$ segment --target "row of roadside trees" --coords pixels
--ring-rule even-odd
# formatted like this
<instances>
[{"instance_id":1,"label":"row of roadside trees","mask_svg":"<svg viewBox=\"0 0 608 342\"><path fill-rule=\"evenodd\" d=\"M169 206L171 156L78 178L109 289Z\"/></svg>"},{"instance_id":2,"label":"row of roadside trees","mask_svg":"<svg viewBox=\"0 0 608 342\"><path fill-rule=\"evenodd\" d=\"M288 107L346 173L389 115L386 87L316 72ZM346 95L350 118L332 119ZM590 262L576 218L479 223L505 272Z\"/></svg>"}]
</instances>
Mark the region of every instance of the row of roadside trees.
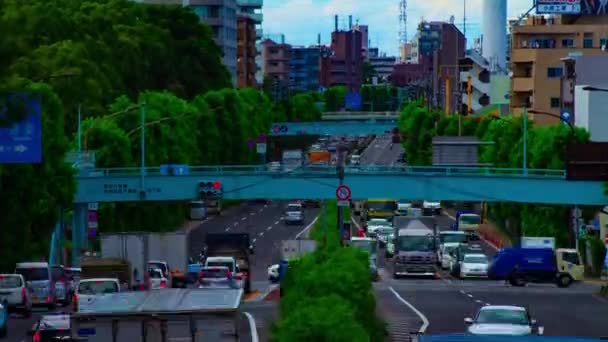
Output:
<instances>
[{"instance_id":1,"label":"row of roadside trees","mask_svg":"<svg viewBox=\"0 0 608 342\"><path fill-rule=\"evenodd\" d=\"M340 234L336 226L337 216L337 202L327 201L317 222L310 233L311 237L317 241L317 250L298 259L289 261L289 267L281 284L280 318L273 327L272 341L282 342L313 341L384 341L386 336L386 325L377 315L376 306L369 269L369 255L358 249L340 246Z\"/></svg>"},{"instance_id":2,"label":"row of roadside trees","mask_svg":"<svg viewBox=\"0 0 608 342\"><path fill-rule=\"evenodd\" d=\"M555 236L559 246L569 245L573 242L569 227L569 206L507 203L488 203L488 217L502 228L512 240L521 235L538 236ZM523 121L521 117L512 117L500 118L488 116L478 118L462 117L461 132L463 136L476 136L482 141L493 141L493 145L481 147L479 158L481 163L489 163L494 167L521 168L523 161ZM447 116L439 112L429 112L422 103L412 102L403 110L399 119L399 128L405 137L403 144L409 165L432 165L432 137L437 136L457 136L459 131L458 116ZM569 142L589 142L589 135L584 129L576 128L573 134L567 125L535 126L531 120L528 124L527 141L527 167L537 169L565 169L565 149Z\"/></svg>"},{"instance_id":3,"label":"row of roadside trees","mask_svg":"<svg viewBox=\"0 0 608 342\"><path fill-rule=\"evenodd\" d=\"M314 104L316 94L298 94L282 104L272 103L266 95L255 89L233 89L211 31L190 9L179 6L145 5L126 0L36 0L28 1L9 0L0 2L0 85L0 92L28 91L40 94L42 98L43 160L41 164L0 165L0 269L11 269L16 261L47 256L51 229L59 218L59 207L70 208L76 187L75 172L65 160L66 153L77 149L78 108L82 116L82 150L95 151L99 167L139 167L141 104L145 103L146 121L146 165L175 164L239 164L256 162L255 152L248 147L248 141L269 131L271 122L319 119L320 115ZM151 204L118 203L101 207L100 225L101 231L122 230L164 230L176 228L185 218L185 209L181 203Z\"/></svg>"}]
</instances>

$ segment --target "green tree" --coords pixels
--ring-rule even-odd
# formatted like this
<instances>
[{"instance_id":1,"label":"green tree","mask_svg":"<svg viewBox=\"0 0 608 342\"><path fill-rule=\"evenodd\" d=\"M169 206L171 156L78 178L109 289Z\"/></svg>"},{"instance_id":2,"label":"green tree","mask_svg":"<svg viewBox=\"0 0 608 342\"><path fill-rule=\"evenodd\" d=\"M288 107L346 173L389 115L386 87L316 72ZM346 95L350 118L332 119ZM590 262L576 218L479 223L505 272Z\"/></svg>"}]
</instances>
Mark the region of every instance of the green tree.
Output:
<instances>
[{"instance_id":1,"label":"green tree","mask_svg":"<svg viewBox=\"0 0 608 342\"><path fill-rule=\"evenodd\" d=\"M324 93L325 107L326 111L338 111L345 107L345 99L347 92L346 87L342 86L333 86L326 89Z\"/></svg>"},{"instance_id":2,"label":"green tree","mask_svg":"<svg viewBox=\"0 0 608 342\"><path fill-rule=\"evenodd\" d=\"M75 185L73 172L69 164L63 160L69 146L68 141L63 131L63 108L57 96L48 85L37 83L24 79L9 79L2 84L0 91L7 91L18 89L40 96L42 103L42 146L43 160L41 164L28 164L0 165L0 213L0 220L0 269L11 269L21 256L28 256L33 258L48 256L48 243L51 231L58 218L58 207L67 207L72 203Z\"/></svg>"}]
</instances>

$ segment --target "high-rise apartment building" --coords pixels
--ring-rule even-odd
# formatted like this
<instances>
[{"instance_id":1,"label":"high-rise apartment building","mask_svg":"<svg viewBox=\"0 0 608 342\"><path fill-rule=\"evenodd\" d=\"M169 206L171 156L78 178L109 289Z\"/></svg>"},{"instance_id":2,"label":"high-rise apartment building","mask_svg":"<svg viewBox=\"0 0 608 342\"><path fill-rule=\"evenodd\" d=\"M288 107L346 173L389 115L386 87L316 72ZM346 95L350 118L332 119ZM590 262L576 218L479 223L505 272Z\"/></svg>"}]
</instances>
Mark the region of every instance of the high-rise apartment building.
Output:
<instances>
[{"instance_id":1,"label":"high-rise apartment building","mask_svg":"<svg viewBox=\"0 0 608 342\"><path fill-rule=\"evenodd\" d=\"M238 8L236 0L185 0L184 5L191 7L200 20L210 26L213 32L216 44L220 47L223 52L223 63L230 73L232 77L233 84L237 84L237 10Z\"/></svg>"},{"instance_id":2,"label":"high-rise apartment building","mask_svg":"<svg viewBox=\"0 0 608 342\"><path fill-rule=\"evenodd\" d=\"M289 86L292 91L316 91L319 89L320 63L321 51L325 48L320 46L311 46L309 47L291 47L289 67Z\"/></svg>"},{"instance_id":3,"label":"high-rise apartment building","mask_svg":"<svg viewBox=\"0 0 608 342\"><path fill-rule=\"evenodd\" d=\"M256 58L257 54L256 43L256 36L255 21L250 16L239 14L237 21L237 87L252 87L257 85L256 76L257 71Z\"/></svg>"},{"instance_id":4,"label":"high-rise apartment building","mask_svg":"<svg viewBox=\"0 0 608 342\"><path fill-rule=\"evenodd\" d=\"M257 53L255 60L257 66L256 75L256 80L257 84L262 84L263 79L262 68L263 61L261 53L262 49L261 43L263 38L263 29L262 31L263 15L262 11L263 5L263 0L236 0L239 10L239 15L245 15L251 18L254 24L255 36L255 46Z\"/></svg>"},{"instance_id":5,"label":"high-rise apartment building","mask_svg":"<svg viewBox=\"0 0 608 342\"><path fill-rule=\"evenodd\" d=\"M331 56L322 57L321 66L321 74L320 81L321 85L326 87L339 85L346 86L349 92L359 92L362 82L363 57L361 53L362 49L362 32L357 30L338 31L338 18L336 15L335 20L335 29L331 36L331 43L330 48L332 52Z\"/></svg>"},{"instance_id":6,"label":"high-rise apartment building","mask_svg":"<svg viewBox=\"0 0 608 342\"><path fill-rule=\"evenodd\" d=\"M530 114L531 119L540 124L547 124L558 123L562 108L560 83L563 76L562 59L569 57L583 55L599 55L608 57L608 16L582 15L580 16L557 16L553 17L529 16L520 25L512 27L511 58L512 84L511 83L510 112L516 114L521 113L526 109L551 113L555 115Z\"/></svg>"}]
</instances>

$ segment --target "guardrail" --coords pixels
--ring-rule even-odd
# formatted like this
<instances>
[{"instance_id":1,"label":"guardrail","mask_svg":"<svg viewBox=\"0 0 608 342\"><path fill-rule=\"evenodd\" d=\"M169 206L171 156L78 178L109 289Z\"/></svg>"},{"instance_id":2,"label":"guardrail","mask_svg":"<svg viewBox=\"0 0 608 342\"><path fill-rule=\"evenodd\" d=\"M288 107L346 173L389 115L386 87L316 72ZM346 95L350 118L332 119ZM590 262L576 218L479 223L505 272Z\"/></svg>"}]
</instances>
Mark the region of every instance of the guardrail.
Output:
<instances>
[{"instance_id":1,"label":"guardrail","mask_svg":"<svg viewBox=\"0 0 608 342\"><path fill-rule=\"evenodd\" d=\"M566 171L553 169L529 169L525 170L514 168L470 167L452 167L385 165L368 165L364 166L345 166L344 171L345 175L363 175L378 176L387 175L410 176L437 176L462 177L467 176L490 177L537 178L566 179ZM217 166L189 166L185 172L177 174L158 167L148 167L144 169L144 176L158 176L177 177L187 175L247 175L292 176L296 177L307 176L325 176L338 174L336 166L314 165L306 165L291 169L284 166L280 168L267 165L237 165ZM111 177L136 176L141 175L141 168L95 168L81 170L79 177L84 178Z\"/></svg>"}]
</instances>

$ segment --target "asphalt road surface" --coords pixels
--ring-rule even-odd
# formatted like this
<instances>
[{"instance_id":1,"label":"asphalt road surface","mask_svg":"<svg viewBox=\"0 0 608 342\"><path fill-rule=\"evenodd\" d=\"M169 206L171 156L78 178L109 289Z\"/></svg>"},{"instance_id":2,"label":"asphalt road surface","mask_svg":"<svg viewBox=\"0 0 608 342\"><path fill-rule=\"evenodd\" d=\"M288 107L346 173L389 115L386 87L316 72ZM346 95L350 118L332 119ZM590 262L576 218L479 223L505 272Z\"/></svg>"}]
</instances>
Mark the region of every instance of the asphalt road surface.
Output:
<instances>
[{"instance_id":1,"label":"asphalt road surface","mask_svg":"<svg viewBox=\"0 0 608 342\"><path fill-rule=\"evenodd\" d=\"M575 283L571 287L563 289L551 284L531 284L523 288L513 287L502 281L480 280L461 280L453 278L446 272L441 272L441 279L429 279L409 278L393 279L390 265L384 258L384 253L380 253L380 266L381 280L374 284L378 310L389 324L389 331L394 341L409 341L410 333L423 331L427 333L460 333L465 331L464 318L473 316L479 308L485 305L518 305L527 307L548 336L572 336L603 337L608 336L608 326L606 319L608 315L608 301L595 296L599 287L585 283ZM394 145L391 150L389 136L379 136L362 155L362 162L369 164L377 164L390 165L396 162L402 150L400 145ZM446 229L455 222L450 215L444 214L436 217L439 229ZM480 241L483 252L491 259L497 251L487 243Z\"/></svg>"}]
</instances>

